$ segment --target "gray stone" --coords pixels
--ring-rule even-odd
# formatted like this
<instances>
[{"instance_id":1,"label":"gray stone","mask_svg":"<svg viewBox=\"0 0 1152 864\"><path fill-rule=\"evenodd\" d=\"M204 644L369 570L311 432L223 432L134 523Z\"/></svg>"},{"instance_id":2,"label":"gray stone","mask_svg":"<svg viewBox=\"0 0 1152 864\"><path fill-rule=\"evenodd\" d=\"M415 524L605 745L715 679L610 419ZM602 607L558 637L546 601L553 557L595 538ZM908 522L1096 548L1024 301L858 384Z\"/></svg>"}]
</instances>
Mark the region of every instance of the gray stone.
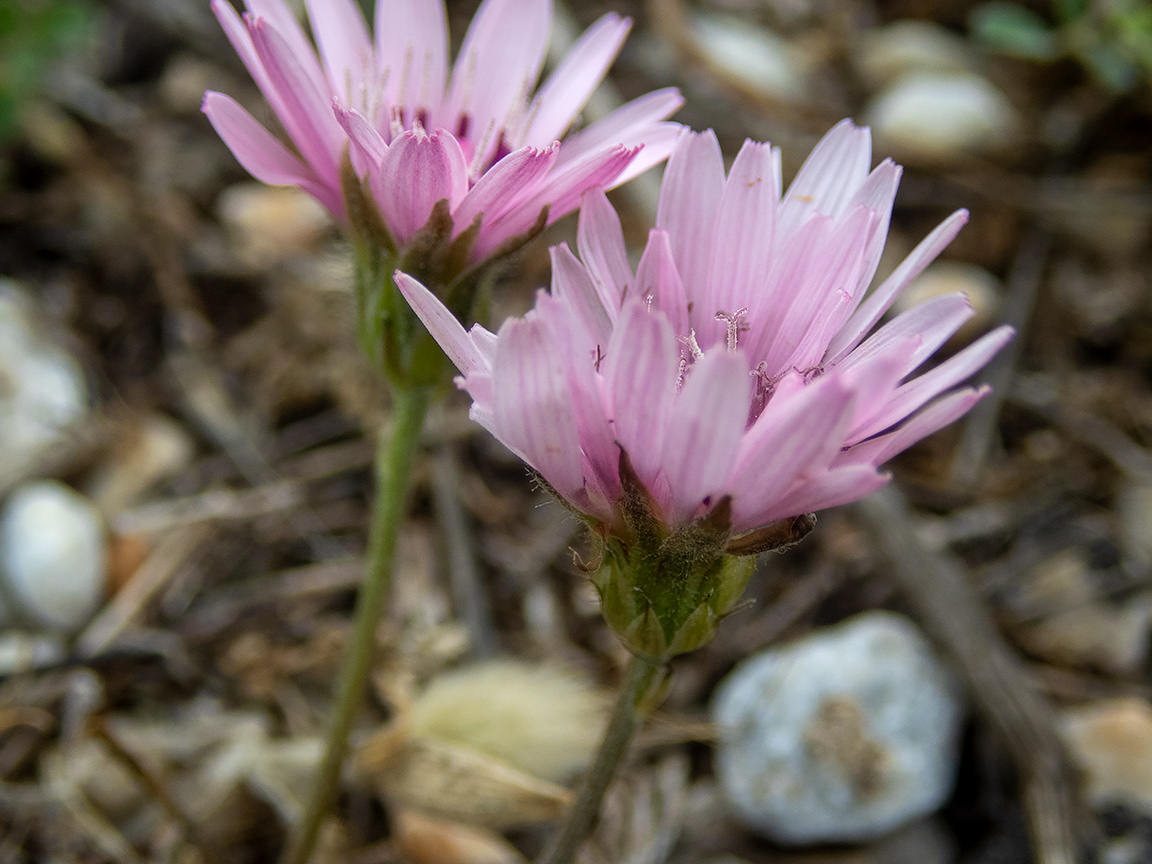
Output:
<instances>
[{"instance_id":1,"label":"gray stone","mask_svg":"<svg viewBox=\"0 0 1152 864\"><path fill-rule=\"evenodd\" d=\"M40 459L58 444L68 429L81 421L87 412L88 393L82 370L74 358L54 345L39 325L35 304L25 291L12 280L0 278L0 442L0 476L16 472Z\"/></svg>"},{"instance_id":2,"label":"gray stone","mask_svg":"<svg viewBox=\"0 0 1152 864\"><path fill-rule=\"evenodd\" d=\"M46 628L63 631L73 631L85 623L102 600L105 591L107 544L101 517L91 501L58 481L34 481L23 485L13 492L0 513L0 570L8 597L34 622Z\"/></svg>"},{"instance_id":3,"label":"gray stone","mask_svg":"<svg viewBox=\"0 0 1152 864\"><path fill-rule=\"evenodd\" d=\"M861 614L837 626L820 630L793 644L766 651L743 662L720 684L712 705L712 717L720 732L715 764L724 794L742 822L778 842L790 844L870 840L934 811L945 801L954 783L960 725L964 712L959 684L910 619L892 613L878 611Z\"/></svg>"}]
</instances>

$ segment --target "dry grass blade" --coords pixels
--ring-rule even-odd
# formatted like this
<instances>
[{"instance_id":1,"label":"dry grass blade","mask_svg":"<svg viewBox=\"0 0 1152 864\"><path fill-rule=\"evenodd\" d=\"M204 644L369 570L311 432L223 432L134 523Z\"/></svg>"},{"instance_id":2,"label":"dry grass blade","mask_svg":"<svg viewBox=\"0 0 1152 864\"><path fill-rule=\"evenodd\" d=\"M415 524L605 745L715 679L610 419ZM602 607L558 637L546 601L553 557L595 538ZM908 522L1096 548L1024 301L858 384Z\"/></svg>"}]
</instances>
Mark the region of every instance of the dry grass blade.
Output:
<instances>
[{"instance_id":1,"label":"dry grass blade","mask_svg":"<svg viewBox=\"0 0 1152 864\"><path fill-rule=\"evenodd\" d=\"M651 767L625 775L610 790L605 800L597 830L582 852L579 859L580 864L660 864L668 859L683 827L687 803L689 772L688 759L681 753L672 753Z\"/></svg>"},{"instance_id":2,"label":"dry grass blade","mask_svg":"<svg viewBox=\"0 0 1152 864\"><path fill-rule=\"evenodd\" d=\"M901 494L891 486L855 505L856 513L868 527L893 576L917 612L919 620L957 664L979 711L1004 739L1019 772L1035 858L1039 864L1075 864L1079 859L1076 826L1083 826L1066 757L1055 729L1052 709L1033 684L1020 661L1004 643L982 603L967 584L960 566L953 560L928 548L914 532L910 512Z\"/></svg>"},{"instance_id":3,"label":"dry grass blade","mask_svg":"<svg viewBox=\"0 0 1152 864\"><path fill-rule=\"evenodd\" d=\"M158 593L211 535L210 529L203 525L193 525L173 532L162 539L131 580L113 599L77 639L76 648L79 657L94 658L107 649L141 613L150 600Z\"/></svg>"}]
</instances>

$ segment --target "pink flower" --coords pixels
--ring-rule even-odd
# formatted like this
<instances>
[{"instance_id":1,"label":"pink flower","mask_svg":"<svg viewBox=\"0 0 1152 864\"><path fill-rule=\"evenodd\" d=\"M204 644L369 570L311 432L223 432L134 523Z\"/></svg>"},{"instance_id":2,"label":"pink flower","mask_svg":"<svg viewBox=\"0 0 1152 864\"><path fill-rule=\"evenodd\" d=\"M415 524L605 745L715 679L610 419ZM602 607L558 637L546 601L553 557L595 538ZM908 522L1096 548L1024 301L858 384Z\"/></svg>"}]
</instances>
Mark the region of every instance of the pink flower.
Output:
<instances>
[{"instance_id":1,"label":"pink flower","mask_svg":"<svg viewBox=\"0 0 1152 864\"><path fill-rule=\"evenodd\" d=\"M401 273L397 285L462 374L457 383L473 397L472 416L540 473L575 509L612 524L621 490L620 451L624 450L667 526L685 526L729 495L733 533L740 534L775 521L861 498L887 482L876 466L965 413L986 390L953 388L983 366L1013 335L1003 326L927 372L913 374L972 313L962 293L926 300L868 335L899 293L949 242L968 218L957 211L928 236L881 286L865 297L884 243L901 168L887 159L870 172L870 133L844 120L821 141L783 196L778 150L746 141L726 179L718 141L711 132L683 135L673 153L664 178L657 219L635 274L629 265L618 219L602 192L585 197L578 230L579 261L564 244L552 248L552 293L541 292L527 317L506 321L495 335L477 325L468 333L425 288Z\"/></svg>"},{"instance_id":2,"label":"pink flower","mask_svg":"<svg viewBox=\"0 0 1152 864\"><path fill-rule=\"evenodd\" d=\"M663 121L683 103L675 88L643 96L559 143L615 58L631 22L609 13L593 24L530 100L542 66L550 32L551 4L545 0L486 0L475 16L450 76L446 17L442 0L378 0L374 41L355 0L306 0L320 56L283 0L248 0L243 18L225 0L212 0L216 16L292 142L290 147L280 142L226 94L207 92L203 110L236 157L251 174L267 183L302 187L340 217L344 212L340 179L341 158L346 147L357 175L365 176L394 240L402 246L428 219L435 201L447 198L456 236L483 216L472 257L481 260L502 242L531 228L547 205L551 222L576 208L586 190L617 185L666 159L680 127Z\"/></svg>"}]
</instances>

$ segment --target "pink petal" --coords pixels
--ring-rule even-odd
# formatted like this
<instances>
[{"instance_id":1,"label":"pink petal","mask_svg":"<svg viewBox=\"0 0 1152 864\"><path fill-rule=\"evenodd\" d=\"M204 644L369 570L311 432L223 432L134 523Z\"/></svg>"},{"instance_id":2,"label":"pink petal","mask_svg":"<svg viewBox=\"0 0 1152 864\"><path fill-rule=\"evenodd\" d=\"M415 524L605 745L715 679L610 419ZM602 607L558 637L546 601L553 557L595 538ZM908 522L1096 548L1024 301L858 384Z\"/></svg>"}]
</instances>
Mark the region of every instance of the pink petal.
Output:
<instances>
[{"instance_id":1,"label":"pink petal","mask_svg":"<svg viewBox=\"0 0 1152 864\"><path fill-rule=\"evenodd\" d=\"M590 275L583 265L571 252L565 242L549 249L552 265L552 294L565 302L570 309L570 313L583 328L589 345L606 348L612 332L612 321L602 302Z\"/></svg>"},{"instance_id":2,"label":"pink petal","mask_svg":"<svg viewBox=\"0 0 1152 864\"><path fill-rule=\"evenodd\" d=\"M921 341L917 336L910 336L889 346L887 350L870 356L847 371L837 367L827 373L829 377L838 377L855 395L855 408L849 430L843 437L844 446L851 445L867 437L867 431L879 416L886 412L888 404L902 379L907 373L911 359L919 349Z\"/></svg>"},{"instance_id":3,"label":"pink petal","mask_svg":"<svg viewBox=\"0 0 1152 864\"><path fill-rule=\"evenodd\" d=\"M466 377L479 373L489 373L493 354L487 353L476 345L475 337L467 333L454 314L428 289L409 275L397 270L394 274L394 280L402 295L430 333L459 371ZM477 325L473 329L491 336L485 329Z\"/></svg>"},{"instance_id":4,"label":"pink petal","mask_svg":"<svg viewBox=\"0 0 1152 864\"><path fill-rule=\"evenodd\" d=\"M297 60L303 73L318 92L327 94L327 82L314 47L305 34L300 22L295 13L283 0L246 0L246 6L252 18L264 18L276 31L286 44L288 50Z\"/></svg>"},{"instance_id":5,"label":"pink petal","mask_svg":"<svg viewBox=\"0 0 1152 864\"><path fill-rule=\"evenodd\" d=\"M827 363L837 363L847 355L879 320L902 291L951 241L967 221L969 215L965 209L954 213L925 238L888 278L870 295L831 341L826 358Z\"/></svg>"},{"instance_id":6,"label":"pink petal","mask_svg":"<svg viewBox=\"0 0 1152 864\"><path fill-rule=\"evenodd\" d=\"M614 429L606 408L601 377L597 368L597 351L577 328L572 327L573 310L562 298L539 292L535 311L548 329L553 348L562 358L584 461L585 490L600 502L591 502L596 509L593 514L611 519L612 511L610 503L617 496L619 489L619 450Z\"/></svg>"},{"instance_id":7,"label":"pink petal","mask_svg":"<svg viewBox=\"0 0 1152 864\"><path fill-rule=\"evenodd\" d=\"M775 507L777 500L801 474L823 471L838 450L851 413L854 394L837 380L825 379L805 388L791 398L774 397L741 441L732 474L733 517L738 526L755 527L763 523L762 514Z\"/></svg>"},{"instance_id":8,"label":"pink petal","mask_svg":"<svg viewBox=\"0 0 1152 864\"><path fill-rule=\"evenodd\" d=\"M618 215L601 189L593 188L584 195L579 217L577 236L577 244L581 259L588 270L610 318L615 321L623 300L624 295L633 279Z\"/></svg>"},{"instance_id":9,"label":"pink petal","mask_svg":"<svg viewBox=\"0 0 1152 864\"><path fill-rule=\"evenodd\" d=\"M345 137L332 112L329 94L318 89L308 76L305 63L290 51L288 44L275 29L263 19L259 18L249 23L249 31L256 51L287 112L281 119L303 155L322 180L338 188L337 159L344 145Z\"/></svg>"},{"instance_id":10,"label":"pink petal","mask_svg":"<svg viewBox=\"0 0 1152 864\"><path fill-rule=\"evenodd\" d=\"M442 199L448 199L450 210L456 206L467 190L467 169L463 153L455 138L443 130L438 130L429 135L419 128L402 134L390 144L371 187L389 227L398 243L404 243L426 224L435 203Z\"/></svg>"},{"instance_id":11,"label":"pink petal","mask_svg":"<svg viewBox=\"0 0 1152 864\"><path fill-rule=\"evenodd\" d=\"M625 305L608 346L602 372L613 410L616 438L628 453L639 477L651 488L663 463L664 445L673 425L672 412L675 399L678 351L674 334L663 316L648 312L639 301Z\"/></svg>"},{"instance_id":12,"label":"pink petal","mask_svg":"<svg viewBox=\"0 0 1152 864\"><path fill-rule=\"evenodd\" d=\"M563 143L558 164L566 164L597 150L619 143L629 145L653 143L663 147L674 142L682 129L678 124L660 123L683 106L684 99L676 88L667 88L652 92L629 102L566 139ZM671 142L665 142L665 137L671 137Z\"/></svg>"},{"instance_id":13,"label":"pink petal","mask_svg":"<svg viewBox=\"0 0 1152 864\"><path fill-rule=\"evenodd\" d=\"M917 338L919 346L909 359L903 374L908 374L930 356L974 314L970 303L963 293L956 292L929 299L913 307L886 324L835 367L845 371L867 358L890 350L893 345L902 343L909 338Z\"/></svg>"},{"instance_id":14,"label":"pink petal","mask_svg":"<svg viewBox=\"0 0 1152 864\"><path fill-rule=\"evenodd\" d=\"M383 138L366 117L357 111L334 104L333 108L338 122L349 138L350 158L357 176L362 177L377 170L387 151L387 145Z\"/></svg>"},{"instance_id":15,"label":"pink petal","mask_svg":"<svg viewBox=\"0 0 1152 864\"><path fill-rule=\"evenodd\" d=\"M741 353L719 349L708 353L693 365L678 396L665 442L662 466L674 499L673 522L682 522L694 516L706 497L715 497L726 492L725 484L729 477L745 427L751 395L751 381L746 361Z\"/></svg>"},{"instance_id":16,"label":"pink petal","mask_svg":"<svg viewBox=\"0 0 1152 864\"><path fill-rule=\"evenodd\" d=\"M510 153L486 171L464 197L454 214L455 231L459 233L469 227L477 215L484 214L483 224L489 224L502 216L520 200L531 196L556 163L558 147L554 145L546 148L523 147Z\"/></svg>"},{"instance_id":17,"label":"pink petal","mask_svg":"<svg viewBox=\"0 0 1152 864\"><path fill-rule=\"evenodd\" d=\"M945 390L965 380L978 371L1010 341L1014 334L1012 327L1002 326L992 331L940 365L898 388L882 415L873 423L873 428L866 434L875 434L900 421Z\"/></svg>"},{"instance_id":18,"label":"pink petal","mask_svg":"<svg viewBox=\"0 0 1152 864\"><path fill-rule=\"evenodd\" d=\"M851 291L863 291L865 287L860 277L865 264L864 257L869 234L878 217L874 211L861 207L840 222L831 238L831 248L822 261L813 265L816 282L806 291L811 303L794 303L788 314L797 313L795 328L789 335L792 339L798 332L801 336L792 354L782 365L805 369L818 365L826 352L828 343L853 306L855 299Z\"/></svg>"},{"instance_id":19,"label":"pink petal","mask_svg":"<svg viewBox=\"0 0 1152 864\"><path fill-rule=\"evenodd\" d=\"M542 208L546 205L550 207L548 218L549 225L577 207L583 194L592 189L604 187L621 172L636 155L636 151L621 146L592 155L578 162L553 169L547 178L529 198L518 201L515 207L506 211L503 215L483 226L474 251L474 257L482 258L493 251L500 243L529 229L536 221Z\"/></svg>"},{"instance_id":20,"label":"pink petal","mask_svg":"<svg viewBox=\"0 0 1152 864\"><path fill-rule=\"evenodd\" d=\"M806 320L813 304L819 300L815 293L823 281L824 266L831 256L844 253L831 241L836 225L830 217L815 214L783 246L776 249L776 258L762 290L750 298L750 330L742 344L752 358L765 361L770 376L787 370L783 363L790 358L802 335L797 330L800 320Z\"/></svg>"},{"instance_id":21,"label":"pink petal","mask_svg":"<svg viewBox=\"0 0 1152 864\"><path fill-rule=\"evenodd\" d=\"M724 166L719 144L713 132L709 130L703 133L686 133L673 153L666 168L658 206L656 227L667 231L681 279L690 291L706 284L716 226L716 217L725 186ZM717 309L697 309L692 316L693 325L711 321Z\"/></svg>"},{"instance_id":22,"label":"pink petal","mask_svg":"<svg viewBox=\"0 0 1152 864\"><path fill-rule=\"evenodd\" d=\"M217 132L245 169L260 181L274 185L302 185L317 182L310 169L276 139L230 96L209 90L204 97L202 109Z\"/></svg>"},{"instance_id":23,"label":"pink petal","mask_svg":"<svg viewBox=\"0 0 1152 864\"><path fill-rule=\"evenodd\" d=\"M749 308L752 300L761 291L773 257L773 237L777 204L780 194L780 153L770 146L746 140L731 168L717 212L716 239L713 244L706 293L701 299L704 309L731 314L742 308Z\"/></svg>"},{"instance_id":24,"label":"pink petal","mask_svg":"<svg viewBox=\"0 0 1152 864\"><path fill-rule=\"evenodd\" d=\"M637 269L634 295L654 304L666 315L676 334L685 336L689 335L688 304L685 287L677 271L667 232L657 229L650 229L649 239Z\"/></svg>"},{"instance_id":25,"label":"pink petal","mask_svg":"<svg viewBox=\"0 0 1152 864\"><path fill-rule=\"evenodd\" d=\"M585 31L540 88L529 110L528 126L518 138L521 143L542 147L563 136L601 81L618 54L631 26L631 20L610 13L603 16Z\"/></svg>"},{"instance_id":26,"label":"pink petal","mask_svg":"<svg viewBox=\"0 0 1152 864\"><path fill-rule=\"evenodd\" d=\"M494 368L494 419L500 440L540 472L560 494L569 497L583 487L580 443L561 357L552 351L546 328L538 321L510 319L500 329Z\"/></svg>"},{"instance_id":27,"label":"pink petal","mask_svg":"<svg viewBox=\"0 0 1152 864\"><path fill-rule=\"evenodd\" d=\"M914 415L895 430L855 445L844 451L839 461L848 464L881 464L942 428L954 422L965 414L991 390L987 385L979 388L965 388L945 395Z\"/></svg>"},{"instance_id":28,"label":"pink petal","mask_svg":"<svg viewBox=\"0 0 1152 864\"><path fill-rule=\"evenodd\" d=\"M355 104L362 101L361 86L366 80L371 81L375 76L373 49L364 17L355 0L306 0L309 19L327 70L328 79L332 92L341 96L345 102Z\"/></svg>"},{"instance_id":29,"label":"pink petal","mask_svg":"<svg viewBox=\"0 0 1152 864\"><path fill-rule=\"evenodd\" d=\"M810 154L785 195L780 207L779 228L781 239L785 238L794 231L815 212L834 217L838 217L868 175L871 158L870 134L867 128L856 127L850 120L843 120L827 133Z\"/></svg>"},{"instance_id":30,"label":"pink petal","mask_svg":"<svg viewBox=\"0 0 1152 864\"><path fill-rule=\"evenodd\" d=\"M448 34L444 0L376 0L375 25L378 71L386 86L385 101L406 110L409 122L420 109L430 111L439 106L444 97L447 76ZM422 123L427 128L452 125L456 119L432 115Z\"/></svg>"},{"instance_id":31,"label":"pink petal","mask_svg":"<svg viewBox=\"0 0 1152 864\"><path fill-rule=\"evenodd\" d=\"M223 0L212 0L211 7L226 36L265 98L282 124L288 129L290 120L289 113L258 56L247 27L231 5Z\"/></svg>"},{"instance_id":32,"label":"pink petal","mask_svg":"<svg viewBox=\"0 0 1152 864\"><path fill-rule=\"evenodd\" d=\"M777 502L776 506L764 514L761 524L767 524L785 518L837 506L861 499L887 484L891 475L879 473L870 465L847 465L834 468L809 481L800 484Z\"/></svg>"},{"instance_id":33,"label":"pink petal","mask_svg":"<svg viewBox=\"0 0 1152 864\"><path fill-rule=\"evenodd\" d=\"M864 254L864 263L859 290L853 292L854 300L848 314L855 310L864 296L865 289L873 280L888 234L892 208L902 172L902 167L886 159L873 170L845 208L845 213L852 213L857 207L865 207L877 214ZM845 318L836 324L837 332L843 325Z\"/></svg>"},{"instance_id":34,"label":"pink petal","mask_svg":"<svg viewBox=\"0 0 1152 864\"><path fill-rule=\"evenodd\" d=\"M641 147L640 151L628 165L612 182L608 189L614 189L667 160L674 148L684 127L676 123L658 123L633 135L623 137L620 143L628 147Z\"/></svg>"},{"instance_id":35,"label":"pink petal","mask_svg":"<svg viewBox=\"0 0 1152 864\"><path fill-rule=\"evenodd\" d=\"M448 101L452 115L467 116L470 121L469 139L477 144L472 167L485 166L496 151L505 128L515 123L517 114L523 111L541 70L550 34L551 4L540 0L485 0L473 19L460 50L453 72Z\"/></svg>"}]
</instances>

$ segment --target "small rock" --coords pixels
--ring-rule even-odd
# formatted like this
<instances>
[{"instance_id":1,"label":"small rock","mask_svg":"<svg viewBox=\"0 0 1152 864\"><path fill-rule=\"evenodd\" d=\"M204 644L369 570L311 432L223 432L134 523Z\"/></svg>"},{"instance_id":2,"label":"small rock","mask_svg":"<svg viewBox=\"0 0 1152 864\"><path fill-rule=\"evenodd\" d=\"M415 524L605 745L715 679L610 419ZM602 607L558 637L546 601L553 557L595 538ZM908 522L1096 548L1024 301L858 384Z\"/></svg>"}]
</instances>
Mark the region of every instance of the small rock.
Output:
<instances>
[{"instance_id":1,"label":"small rock","mask_svg":"<svg viewBox=\"0 0 1152 864\"><path fill-rule=\"evenodd\" d=\"M1018 619L1012 623L1014 639L1031 654L1054 664L1094 668L1120 675L1137 674L1147 659L1152 628L1152 594L1146 591L1134 593L1119 600L1109 599L1097 584L1090 566L1088 548L1077 545L1056 551L1025 571L1021 578L1012 582L1012 591L1004 596L1004 603Z\"/></svg>"},{"instance_id":2,"label":"small rock","mask_svg":"<svg viewBox=\"0 0 1152 864\"><path fill-rule=\"evenodd\" d=\"M191 114L199 111L204 98L205 91L220 87L220 73L217 67L192 54L179 53L172 58L167 65L160 80L160 93L167 106L173 110Z\"/></svg>"},{"instance_id":3,"label":"small rock","mask_svg":"<svg viewBox=\"0 0 1152 864\"><path fill-rule=\"evenodd\" d=\"M1015 109L1002 92L981 76L970 73L915 72L901 77L877 95L864 112L868 123L873 127L878 145L905 160L938 165L961 164L974 154L990 154L1007 148L1017 140L1022 123Z\"/></svg>"},{"instance_id":4,"label":"small rock","mask_svg":"<svg viewBox=\"0 0 1152 864\"><path fill-rule=\"evenodd\" d=\"M818 631L791 645L766 651L742 663L722 682L712 705L712 716L720 731L716 766L724 792L743 822L778 842L792 844L870 840L938 808L949 794L955 777L959 728L963 713L959 687L950 671L939 662L925 638L906 617L880 611L862 614L836 627Z\"/></svg>"},{"instance_id":5,"label":"small rock","mask_svg":"<svg viewBox=\"0 0 1152 864\"><path fill-rule=\"evenodd\" d=\"M106 541L100 514L89 500L58 481L37 481L25 484L14 491L0 512L0 568L9 597L31 618L44 627L65 631L78 629L98 607L104 592L106 569Z\"/></svg>"},{"instance_id":6,"label":"small rock","mask_svg":"<svg viewBox=\"0 0 1152 864\"><path fill-rule=\"evenodd\" d=\"M67 652L62 640L56 635L31 633L15 630L0 633L0 676L23 673L59 664L66 658Z\"/></svg>"},{"instance_id":7,"label":"small rock","mask_svg":"<svg viewBox=\"0 0 1152 864\"><path fill-rule=\"evenodd\" d=\"M171 477L188 465L195 451L195 445L189 433L179 424L163 414L154 414L132 420L116 437L118 442L110 458L103 463L85 490L109 520L138 503L145 494L162 481Z\"/></svg>"},{"instance_id":8,"label":"small rock","mask_svg":"<svg viewBox=\"0 0 1152 864\"><path fill-rule=\"evenodd\" d=\"M1149 638L1152 633L1152 596L1145 592L1134 596L1117 605L1103 601L1054 613L1037 621L1017 626L1014 632L1017 641L1031 654L1058 665L1095 668L1116 675L1137 675L1146 662L1149 651Z\"/></svg>"},{"instance_id":9,"label":"small rock","mask_svg":"<svg viewBox=\"0 0 1152 864\"><path fill-rule=\"evenodd\" d=\"M808 75L799 52L779 35L751 24L745 19L725 15L702 14L695 16L693 32L700 49L712 66L739 82L751 92L767 99L791 102L803 101L809 87Z\"/></svg>"},{"instance_id":10,"label":"small rock","mask_svg":"<svg viewBox=\"0 0 1152 864\"><path fill-rule=\"evenodd\" d=\"M88 400L87 387L82 370L74 358L51 343L36 322L36 310L30 297L13 281L0 278L0 425L0 474L15 473L38 461L61 440L66 430L85 416Z\"/></svg>"},{"instance_id":11,"label":"small rock","mask_svg":"<svg viewBox=\"0 0 1152 864\"><path fill-rule=\"evenodd\" d=\"M1135 566L1145 573L1152 569L1152 484L1139 482L1130 482L1121 489L1117 509L1120 519L1123 550Z\"/></svg>"},{"instance_id":12,"label":"small rock","mask_svg":"<svg viewBox=\"0 0 1152 864\"><path fill-rule=\"evenodd\" d=\"M1138 698L1121 698L1101 701L1063 711L1060 718L1060 730L1073 760L1083 772L1085 790L1094 807L1118 803L1152 815L1152 705Z\"/></svg>"},{"instance_id":13,"label":"small rock","mask_svg":"<svg viewBox=\"0 0 1152 864\"><path fill-rule=\"evenodd\" d=\"M967 42L959 35L934 23L917 20L901 20L889 25L868 30L861 37L856 64L869 89L877 89L908 73L967 73L976 71L977 60Z\"/></svg>"},{"instance_id":14,"label":"small rock","mask_svg":"<svg viewBox=\"0 0 1152 864\"><path fill-rule=\"evenodd\" d=\"M251 266L264 266L314 249L332 226L331 216L325 208L310 196L294 187L272 187L258 183L242 183L223 190L218 203L221 220L232 230L238 256Z\"/></svg>"},{"instance_id":15,"label":"small rock","mask_svg":"<svg viewBox=\"0 0 1152 864\"><path fill-rule=\"evenodd\" d=\"M940 261L931 265L904 290L893 305L891 314L896 315L932 298L956 292L966 294L975 314L949 339L949 344L957 346L969 344L974 338L987 330L996 318L1000 307L1003 287L999 279L979 266L964 262Z\"/></svg>"}]
</instances>

